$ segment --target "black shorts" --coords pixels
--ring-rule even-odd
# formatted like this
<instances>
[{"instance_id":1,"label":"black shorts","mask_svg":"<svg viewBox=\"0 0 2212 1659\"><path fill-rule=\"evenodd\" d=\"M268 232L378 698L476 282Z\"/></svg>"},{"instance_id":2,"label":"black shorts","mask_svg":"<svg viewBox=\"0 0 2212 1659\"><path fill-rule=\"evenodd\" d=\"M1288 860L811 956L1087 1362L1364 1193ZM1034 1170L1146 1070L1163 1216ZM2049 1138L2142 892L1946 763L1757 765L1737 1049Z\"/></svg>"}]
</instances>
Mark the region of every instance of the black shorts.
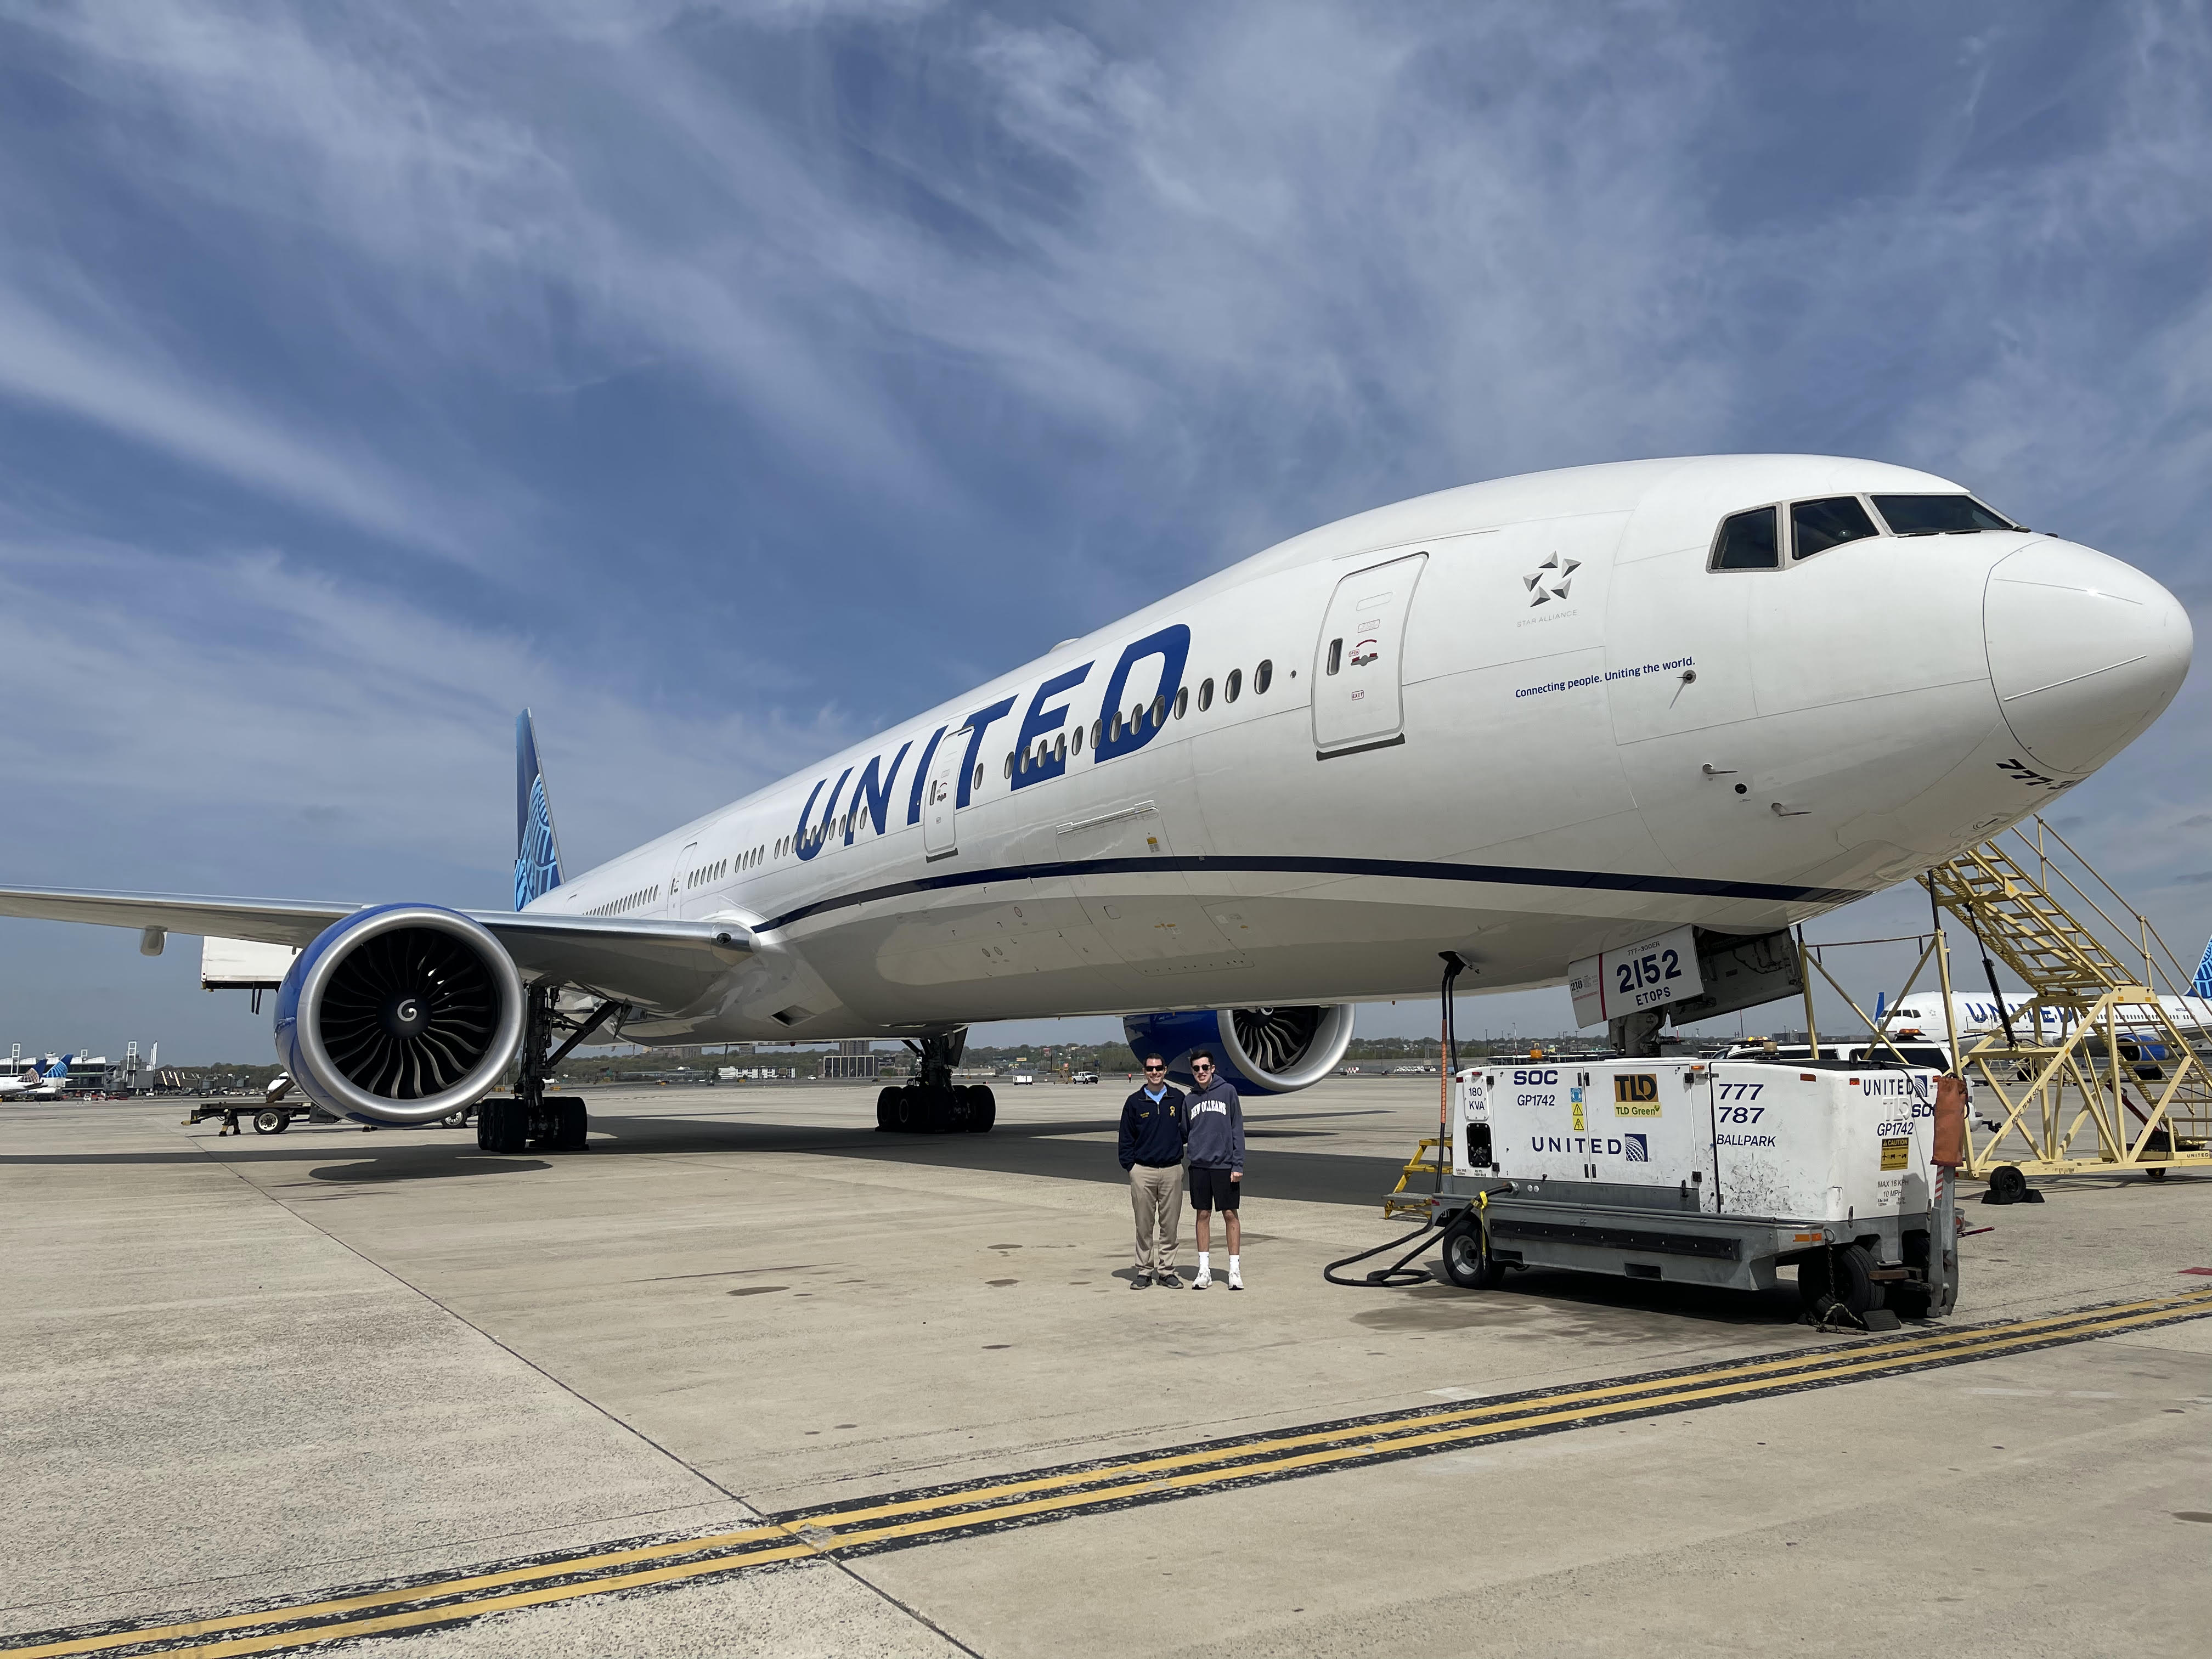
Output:
<instances>
[{"instance_id":1,"label":"black shorts","mask_svg":"<svg viewBox=\"0 0 2212 1659\"><path fill-rule=\"evenodd\" d=\"M1199 1211L1235 1212L1239 1210L1242 1188L1241 1182L1231 1180L1231 1171L1224 1168L1192 1166L1189 1170L1189 1189L1193 1207Z\"/></svg>"}]
</instances>

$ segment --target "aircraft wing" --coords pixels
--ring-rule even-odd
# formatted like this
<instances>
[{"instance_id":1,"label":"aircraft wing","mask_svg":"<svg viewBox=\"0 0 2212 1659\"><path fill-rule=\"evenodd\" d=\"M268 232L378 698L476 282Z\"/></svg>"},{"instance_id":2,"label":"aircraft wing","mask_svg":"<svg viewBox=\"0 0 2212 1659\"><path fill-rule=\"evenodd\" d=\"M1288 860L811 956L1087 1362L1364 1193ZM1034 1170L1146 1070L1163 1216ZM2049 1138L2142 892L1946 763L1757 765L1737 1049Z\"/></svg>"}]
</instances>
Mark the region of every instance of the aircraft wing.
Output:
<instances>
[{"instance_id":1,"label":"aircraft wing","mask_svg":"<svg viewBox=\"0 0 2212 1659\"><path fill-rule=\"evenodd\" d=\"M0 890L0 915L140 928L152 927L181 933L240 939L304 947L334 921L363 907L355 902L315 902L74 890Z\"/></svg>"},{"instance_id":2,"label":"aircraft wing","mask_svg":"<svg viewBox=\"0 0 2212 1659\"><path fill-rule=\"evenodd\" d=\"M738 922L589 917L528 911L462 911L499 938L527 977L550 976L652 1008L672 1010L688 1006L754 948L750 932ZM365 907L356 902L325 902L69 890L0 889L0 915L168 931L304 947L337 920Z\"/></svg>"}]
</instances>

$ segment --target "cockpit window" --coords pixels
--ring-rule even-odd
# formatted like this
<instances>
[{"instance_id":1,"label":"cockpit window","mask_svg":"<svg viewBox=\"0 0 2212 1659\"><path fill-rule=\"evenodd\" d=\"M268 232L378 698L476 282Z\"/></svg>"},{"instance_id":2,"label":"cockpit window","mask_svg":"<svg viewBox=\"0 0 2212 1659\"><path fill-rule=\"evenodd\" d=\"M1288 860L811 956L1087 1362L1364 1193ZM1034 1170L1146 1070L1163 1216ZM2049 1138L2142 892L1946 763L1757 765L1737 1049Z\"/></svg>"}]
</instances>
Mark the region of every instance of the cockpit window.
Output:
<instances>
[{"instance_id":1,"label":"cockpit window","mask_svg":"<svg viewBox=\"0 0 2212 1659\"><path fill-rule=\"evenodd\" d=\"M1966 495L1880 495L1872 499L1893 532L1899 537L2012 530L2021 528Z\"/></svg>"},{"instance_id":2,"label":"cockpit window","mask_svg":"<svg viewBox=\"0 0 2212 1659\"><path fill-rule=\"evenodd\" d=\"M1795 503L1791 508L1794 556L1799 561L1853 540L1875 537L1879 532L1858 497L1848 495Z\"/></svg>"},{"instance_id":3,"label":"cockpit window","mask_svg":"<svg viewBox=\"0 0 2212 1659\"><path fill-rule=\"evenodd\" d=\"M1740 569L1771 569L1779 568L1778 507L1767 507L1731 515L1723 520L1717 540L1711 568L1717 570Z\"/></svg>"}]
</instances>

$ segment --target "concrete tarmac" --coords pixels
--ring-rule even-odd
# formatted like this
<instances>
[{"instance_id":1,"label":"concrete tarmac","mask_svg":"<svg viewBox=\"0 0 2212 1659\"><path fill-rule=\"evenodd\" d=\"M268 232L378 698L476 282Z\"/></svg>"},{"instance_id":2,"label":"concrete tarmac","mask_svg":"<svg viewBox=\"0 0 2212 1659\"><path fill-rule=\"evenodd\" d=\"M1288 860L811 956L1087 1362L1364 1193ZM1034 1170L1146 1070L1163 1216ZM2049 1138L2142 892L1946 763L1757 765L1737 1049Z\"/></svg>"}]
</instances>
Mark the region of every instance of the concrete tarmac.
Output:
<instances>
[{"instance_id":1,"label":"concrete tarmac","mask_svg":"<svg viewBox=\"0 0 2212 1659\"><path fill-rule=\"evenodd\" d=\"M1329 1286L1321 1264L1392 1236L1377 1200L1437 1113L1435 1079L1341 1079L1251 1109L1244 1292L1129 1289L1130 1210L1111 1139L1124 1085L1002 1089L993 1134L902 1138L874 1131L872 1088L791 1085L592 1092L592 1148L585 1155L484 1155L467 1132L313 1127L227 1139L158 1102L0 1107L6 1462L0 1652L36 1631L196 1614L639 1538L743 1529L759 1516L1346 1419L1760 1356L1822 1356L1847 1341L1796 1325L1794 1293L1749 1297L1532 1272L1495 1292ZM1433 1653L2204 1654L2212 1550L2212 1317L1922 1370L862 1553L837 1550L683 1584L576 1598L380 1639L393 1655ZM2212 1263L2212 1175L2050 1182L2041 1206L1968 1203L1960 1326L2206 1288Z\"/></svg>"}]
</instances>

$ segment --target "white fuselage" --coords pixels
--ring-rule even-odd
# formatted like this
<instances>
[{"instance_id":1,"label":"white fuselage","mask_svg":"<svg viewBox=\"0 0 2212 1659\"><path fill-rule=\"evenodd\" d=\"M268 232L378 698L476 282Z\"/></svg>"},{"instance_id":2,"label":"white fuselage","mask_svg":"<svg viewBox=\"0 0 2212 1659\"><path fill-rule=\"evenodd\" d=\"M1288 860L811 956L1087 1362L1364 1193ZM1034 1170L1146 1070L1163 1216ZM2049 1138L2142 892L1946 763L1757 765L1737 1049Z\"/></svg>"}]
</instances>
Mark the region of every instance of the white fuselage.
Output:
<instances>
[{"instance_id":1,"label":"white fuselage","mask_svg":"<svg viewBox=\"0 0 2212 1659\"><path fill-rule=\"evenodd\" d=\"M2172 697L2189 659L2187 620L2162 587L2104 554L2026 531L1862 539L1771 570L1707 568L1720 520L1761 503L1881 491L1959 494L1959 485L1883 464L1801 456L1626 463L1471 485L1380 509L1297 537L565 884L533 910L736 921L757 932L758 950L693 1006L632 1012L625 1034L667 1042L895 1035L996 1018L1365 1000L1433 992L1442 950L1467 957L1463 991L1557 983L1571 960L1686 923L1753 933L1794 922L1896 882L2036 810L2137 735Z\"/></svg>"},{"instance_id":2,"label":"white fuselage","mask_svg":"<svg viewBox=\"0 0 2212 1659\"><path fill-rule=\"evenodd\" d=\"M1960 1039L1979 1038L2003 1030L2007 1018L2022 1040L2050 1042L2070 1034L2079 1022L2072 1011L2056 1007L2030 1011L2033 999L2027 994L2007 994L2001 1000L1990 994L1954 993L1951 1000L1951 1017ZM1885 1028L1893 1032L1913 1029L1930 1038L1941 1040L1947 1033L1943 999L1939 995L1905 998L1889 1011ZM2163 1014L2184 1036L2212 1033L2212 1000L2199 996L2164 994L2156 999ZM2118 1029L2124 1036L2161 1037L2154 1018L2139 1010L2118 1017Z\"/></svg>"}]
</instances>

